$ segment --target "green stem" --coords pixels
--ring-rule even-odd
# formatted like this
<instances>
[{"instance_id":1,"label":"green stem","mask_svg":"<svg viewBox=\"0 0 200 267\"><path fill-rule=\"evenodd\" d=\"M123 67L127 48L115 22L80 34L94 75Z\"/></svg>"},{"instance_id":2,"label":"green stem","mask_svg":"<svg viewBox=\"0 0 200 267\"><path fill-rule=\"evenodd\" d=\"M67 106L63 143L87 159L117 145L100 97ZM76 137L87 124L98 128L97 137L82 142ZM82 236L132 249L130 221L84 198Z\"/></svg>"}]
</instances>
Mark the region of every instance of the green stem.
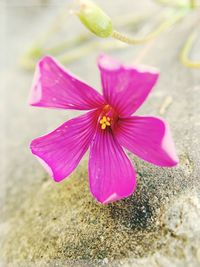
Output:
<instances>
[{"instance_id":1,"label":"green stem","mask_svg":"<svg viewBox=\"0 0 200 267\"><path fill-rule=\"evenodd\" d=\"M57 58L62 64L68 64L75 61L88 54L92 51L98 49L104 50L119 49L123 49L125 45L126 44L121 43L117 43L114 41L98 42L100 41L92 41L79 46L78 46L63 54L58 55ZM22 63L25 68L29 70L31 70L35 68L35 65L38 59L38 58L29 57L22 59L24 60Z\"/></svg>"},{"instance_id":2,"label":"green stem","mask_svg":"<svg viewBox=\"0 0 200 267\"><path fill-rule=\"evenodd\" d=\"M26 69L32 69L34 66L36 61L45 54L51 54L55 56L64 53L66 56L68 62L78 59L78 55L82 56L83 52L80 52L78 48L76 50L76 46L80 46L84 45L94 37L89 33L85 33L80 36L76 36L71 39L62 42L58 44L51 47L45 47L48 40L54 36L60 29L62 24L67 14L65 10L65 14L59 13L54 21L47 31L43 34L39 38L32 46L22 57L20 60L20 64ZM149 18L153 15L148 13L141 15L135 16L131 13L123 16L118 17L114 22L117 27L135 27L144 20ZM70 53L65 53L66 49L72 49L72 54L70 57ZM79 49L83 51L87 48L82 49ZM77 57L75 54L78 50Z\"/></svg>"},{"instance_id":3,"label":"green stem","mask_svg":"<svg viewBox=\"0 0 200 267\"><path fill-rule=\"evenodd\" d=\"M84 33L79 36L75 36L75 37L71 39L58 44L52 47L49 47L45 49L45 52L48 53L56 55L66 50L67 49L72 48L72 47L84 44L86 42L90 41L93 37L94 36L89 33ZM123 15L117 18L113 23L119 27L137 27L137 25L146 19L150 18L153 15L151 14L147 14L135 16L133 18L133 14L132 13L124 15Z\"/></svg>"},{"instance_id":4,"label":"green stem","mask_svg":"<svg viewBox=\"0 0 200 267\"><path fill-rule=\"evenodd\" d=\"M180 11L175 13L175 15L174 15L167 20L162 23L154 30L146 36L143 38L133 38L126 35L115 30L113 32L112 37L125 43L133 45L136 44L140 44L145 43L153 39L169 28L185 16L188 11L188 9L186 13L186 10L181 10L181 13Z\"/></svg>"},{"instance_id":5,"label":"green stem","mask_svg":"<svg viewBox=\"0 0 200 267\"><path fill-rule=\"evenodd\" d=\"M181 51L181 53L180 58L182 63L186 66L190 68L200 68L200 62L196 61L194 61L190 60L189 55L191 51L193 45L197 37L197 31L195 30L188 38L186 42Z\"/></svg>"}]
</instances>

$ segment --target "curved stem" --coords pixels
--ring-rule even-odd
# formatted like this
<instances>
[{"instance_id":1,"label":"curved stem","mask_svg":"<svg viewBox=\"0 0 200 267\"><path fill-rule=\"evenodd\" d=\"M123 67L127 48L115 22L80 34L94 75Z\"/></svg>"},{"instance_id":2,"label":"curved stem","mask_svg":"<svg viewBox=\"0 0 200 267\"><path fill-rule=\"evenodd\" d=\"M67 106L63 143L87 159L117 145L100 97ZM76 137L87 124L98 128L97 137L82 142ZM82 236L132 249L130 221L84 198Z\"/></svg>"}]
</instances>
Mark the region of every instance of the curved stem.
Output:
<instances>
[{"instance_id":1,"label":"curved stem","mask_svg":"<svg viewBox=\"0 0 200 267\"><path fill-rule=\"evenodd\" d=\"M133 45L134 44L138 44L145 43L156 37L169 28L185 16L188 11L189 10L185 10L185 9L175 13L175 15L174 15L167 20L162 23L153 31L143 38L133 38L119 32L115 30L113 32L112 37L125 43Z\"/></svg>"},{"instance_id":2,"label":"curved stem","mask_svg":"<svg viewBox=\"0 0 200 267\"><path fill-rule=\"evenodd\" d=\"M59 55L56 55L56 58L63 64L68 64L73 62L85 56L91 52L92 51L98 49L104 50L119 49L123 49L126 45L122 43L115 43L117 42L110 40L112 41L107 42L91 41L78 46L74 48L69 51ZM27 58L29 57L23 59L24 61L22 62L24 67L29 70L31 70L35 68L35 65L38 59L37 57L35 58L31 57Z\"/></svg>"},{"instance_id":3,"label":"curved stem","mask_svg":"<svg viewBox=\"0 0 200 267\"><path fill-rule=\"evenodd\" d=\"M200 68L200 62L196 61L193 61L189 59L189 55L191 51L193 45L197 37L197 31L194 31L188 38L181 52L180 58L182 63L186 66L190 68Z\"/></svg>"},{"instance_id":4,"label":"curved stem","mask_svg":"<svg viewBox=\"0 0 200 267\"><path fill-rule=\"evenodd\" d=\"M64 53L65 61L70 62L79 58L85 53L86 54L88 53L86 48L76 47L81 46L93 39L93 35L89 33L84 33L80 35L76 36L71 39L69 39L51 47L46 46L47 41L55 35L60 29L60 25L64 18L63 14L59 13L59 14L54 21L47 31L32 45L28 51L24 53L20 60L20 64L26 69L32 69L34 66L36 61L45 54L51 54L55 56L58 55L63 56L60 54ZM114 23L119 27L135 27L144 20L151 17L153 14L146 13L142 15L135 16L134 17L132 13L117 17ZM112 41L116 45L110 45L110 49L117 47L116 42ZM64 52L69 49L72 49L72 53Z\"/></svg>"},{"instance_id":5,"label":"curved stem","mask_svg":"<svg viewBox=\"0 0 200 267\"><path fill-rule=\"evenodd\" d=\"M91 40L95 36L91 35L88 31L88 33L84 33L80 35L73 37L73 38L53 46L54 47L49 47L45 49L45 51L46 53L57 54L61 53L65 50L71 48L72 48L75 46L81 45ZM146 19L151 17L152 15L149 14L134 16L134 18L132 13L124 15L123 15L117 18L114 23L119 27L127 27L132 26L137 27L138 24L142 21Z\"/></svg>"}]
</instances>

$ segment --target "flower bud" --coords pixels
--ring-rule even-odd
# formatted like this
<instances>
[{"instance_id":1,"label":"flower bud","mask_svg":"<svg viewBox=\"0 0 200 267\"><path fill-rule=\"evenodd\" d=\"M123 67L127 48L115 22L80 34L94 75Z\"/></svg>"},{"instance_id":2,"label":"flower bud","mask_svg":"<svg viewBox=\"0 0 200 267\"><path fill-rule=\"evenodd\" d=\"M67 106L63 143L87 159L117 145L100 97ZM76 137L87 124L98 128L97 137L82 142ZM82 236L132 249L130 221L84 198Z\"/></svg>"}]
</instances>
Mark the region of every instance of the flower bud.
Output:
<instances>
[{"instance_id":1,"label":"flower bud","mask_svg":"<svg viewBox=\"0 0 200 267\"><path fill-rule=\"evenodd\" d=\"M77 13L81 21L91 32L100 37L104 38L108 37L112 34L113 30L112 23L111 19L104 13L102 9L101 9L95 4L92 1L88 0L79 0L80 5L80 9Z\"/></svg>"}]
</instances>

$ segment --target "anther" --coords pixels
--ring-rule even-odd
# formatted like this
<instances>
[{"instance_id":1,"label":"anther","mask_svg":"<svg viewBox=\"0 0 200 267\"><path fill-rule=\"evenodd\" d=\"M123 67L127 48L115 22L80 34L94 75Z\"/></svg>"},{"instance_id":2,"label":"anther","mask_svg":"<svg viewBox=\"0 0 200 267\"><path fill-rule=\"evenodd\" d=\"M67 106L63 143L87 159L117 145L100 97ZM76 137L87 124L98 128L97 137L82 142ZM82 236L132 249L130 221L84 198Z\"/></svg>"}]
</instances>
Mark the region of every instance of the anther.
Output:
<instances>
[{"instance_id":1,"label":"anther","mask_svg":"<svg viewBox=\"0 0 200 267\"><path fill-rule=\"evenodd\" d=\"M111 121L110 117L103 116L99 122L101 125L101 129L105 130L107 126L111 126L110 120Z\"/></svg>"}]
</instances>

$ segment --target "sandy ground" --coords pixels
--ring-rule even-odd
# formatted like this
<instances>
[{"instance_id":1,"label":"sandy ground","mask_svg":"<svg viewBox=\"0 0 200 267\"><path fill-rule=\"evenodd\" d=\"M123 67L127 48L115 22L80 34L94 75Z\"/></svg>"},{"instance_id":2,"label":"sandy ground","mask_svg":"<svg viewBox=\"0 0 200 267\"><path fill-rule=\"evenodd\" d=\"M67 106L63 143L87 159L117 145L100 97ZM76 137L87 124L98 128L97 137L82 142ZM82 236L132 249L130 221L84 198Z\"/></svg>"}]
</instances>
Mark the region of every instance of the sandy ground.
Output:
<instances>
[{"instance_id":1,"label":"sandy ground","mask_svg":"<svg viewBox=\"0 0 200 267\"><path fill-rule=\"evenodd\" d=\"M96 65L96 58L100 52L106 52L126 62L133 64L138 55L144 55L141 63L159 68L161 77L153 92L138 114L150 114L164 117L170 123L180 160L179 166L172 169L158 168L131 156L137 170L138 186L135 194L129 198L106 206L99 205L92 197L88 189L87 166L87 155L70 178L59 184L53 182L29 151L29 144L32 139L52 130L68 119L78 114L77 112L44 110L27 106L27 100L33 76L33 70L28 71L21 67L20 60L24 52L46 29L63 5L71 5L71 1L1 0L0 7L1 40L0 44L1 50L0 74L1 80L1 99L3 103L0 108L3 127L0 132L1 144L1 205L0 227L1 247L0 258L1 266L111 266L146 266L195 267L200 266L200 205L199 192L200 186L199 177L200 155L199 151L200 109L200 70L187 69L179 61L179 51L198 18L198 12L194 12L186 17L183 21L159 37L152 44L107 51L98 47L77 61L66 64L67 68L74 72L100 91L101 89L99 75ZM110 1L98 1L112 17L118 18L124 14L130 14L130 10L137 15L146 12L158 13L162 10L149 1L114 0ZM67 39L76 34L86 32L75 17L68 15L63 33L58 38ZM193 50L192 57L200 60L200 45L198 42ZM147 49L148 53L143 54Z\"/></svg>"}]
</instances>

